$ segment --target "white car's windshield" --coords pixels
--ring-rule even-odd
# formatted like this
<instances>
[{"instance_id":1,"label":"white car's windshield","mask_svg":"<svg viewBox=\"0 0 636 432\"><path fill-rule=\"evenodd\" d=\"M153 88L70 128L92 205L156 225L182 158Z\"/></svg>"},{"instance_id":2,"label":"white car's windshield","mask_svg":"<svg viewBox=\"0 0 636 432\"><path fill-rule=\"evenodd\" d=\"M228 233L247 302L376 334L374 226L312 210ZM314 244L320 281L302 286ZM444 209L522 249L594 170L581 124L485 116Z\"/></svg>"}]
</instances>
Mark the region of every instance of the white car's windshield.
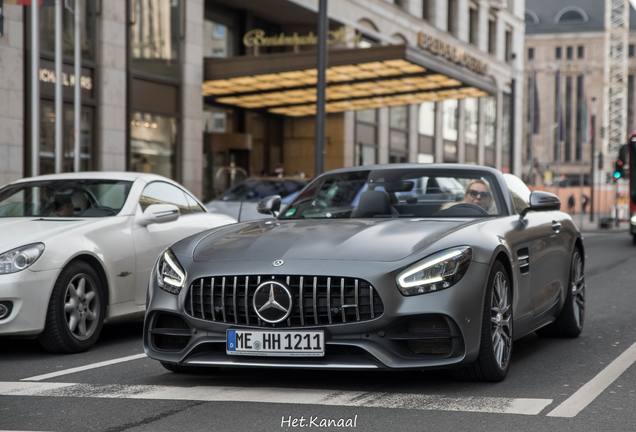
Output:
<instances>
[{"instance_id":1,"label":"white car's windshield","mask_svg":"<svg viewBox=\"0 0 636 432\"><path fill-rule=\"evenodd\" d=\"M125 181L96 179L74 180L60 180L38 181L10 185L0 190L0 217L102 217L113 216L119 213L125 202L133 182Z\"/></svg>"},{"instance_id":2,"label":"white car's windshield","mask_svg":"<svg viewBox=\"0 0 636 432\"><path fill-rule=\"evenodd\" d=\"M414 169L383 170L359 171L328 175L315 180L281 213L280 219L313 218L385 218L408 217L469 217L490 216L503 214L505 206L495 179L490 173L481 171Z\"/></svg>"}]
</instances>

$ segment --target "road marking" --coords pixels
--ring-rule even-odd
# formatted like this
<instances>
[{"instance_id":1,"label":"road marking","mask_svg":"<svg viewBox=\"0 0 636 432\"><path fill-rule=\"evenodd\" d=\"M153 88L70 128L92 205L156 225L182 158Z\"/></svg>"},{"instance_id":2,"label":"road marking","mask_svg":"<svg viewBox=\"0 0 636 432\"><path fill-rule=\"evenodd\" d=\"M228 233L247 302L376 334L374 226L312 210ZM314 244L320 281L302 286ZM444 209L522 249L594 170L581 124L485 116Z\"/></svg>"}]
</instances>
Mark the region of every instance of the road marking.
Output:
<instances>
[{"instance_id":1,"label":"road marking","mask_svg":"<svg viewBox=\"0 0 636 432\"><path fill-rule=\"evenodd\" d=\"M111 365L124 362L143 358L147 358L145 353L120 358L91 364L50 373L22 379L19 381L40 381L60 376L84 371Z\"/></svg>"},{"instance_id":2,"label":"road marking","mask_svg":"<svg viewBox=\"0 0 636 432\"><path fill-rule=\"evenodd\" d=\"M636 361L636 342L586 384L566 400L546 415L552 417L574 417L595 399Z\"/></svg>"},{"instance_id":3,"label":"road marking","mask_svg":"<svg viewBox=\"0 0 636 432\"><path fill-rule=\"evenodd\" d=\"M340 406L452 411L532 415L537 415L552 402L552 399L543 399L480 397L448 397L436 395L408 394L324 390L318 389L270 388L252 388L217 386L181 387L145 385L97 385L89 384L21 382L0 382L0 395L9 396L18 396L99 398L196 401L226 401L287 404L298 404Z\"/></svg>"}]
</instances>

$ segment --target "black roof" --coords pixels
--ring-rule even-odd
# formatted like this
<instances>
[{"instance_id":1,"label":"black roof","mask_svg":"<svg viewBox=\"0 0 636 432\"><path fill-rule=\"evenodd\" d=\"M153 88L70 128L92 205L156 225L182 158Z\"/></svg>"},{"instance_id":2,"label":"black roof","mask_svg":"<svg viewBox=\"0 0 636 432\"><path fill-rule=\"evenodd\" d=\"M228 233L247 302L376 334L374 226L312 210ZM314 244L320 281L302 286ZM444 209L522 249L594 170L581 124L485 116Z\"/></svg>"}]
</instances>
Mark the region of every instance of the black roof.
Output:
<instances>
[{"instance_id":1,"label":"black roof","mask_svg":"<svg viewBox=\"0 0 636 432\"><path fill-rule=\"evenodd\" d=\"M526 34L540 34L563 33L588 32L600 32L604 31L604 23L605 1L601 0L526 0ZM556 23L555 20L565 10L572 10L582 12L587 18L587 22ZM630 30L636 30L636 12L632 6L630 9ZM533 24L533 20L531 16L538 18L538 24Z\"/></svg>"}]
</instances>

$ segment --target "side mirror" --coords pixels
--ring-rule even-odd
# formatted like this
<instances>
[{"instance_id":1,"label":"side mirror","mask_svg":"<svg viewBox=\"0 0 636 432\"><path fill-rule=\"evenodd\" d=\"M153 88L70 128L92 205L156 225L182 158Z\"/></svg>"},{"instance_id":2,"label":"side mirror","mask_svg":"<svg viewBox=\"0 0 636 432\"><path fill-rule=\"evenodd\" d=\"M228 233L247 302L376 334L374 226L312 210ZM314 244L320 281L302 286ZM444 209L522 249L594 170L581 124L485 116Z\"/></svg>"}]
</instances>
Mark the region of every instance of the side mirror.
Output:
<instances>
[{"instance_id":1,"label":"side mirror","mask_svg":"<svg viewBox=\"0 0 636 432\"><path fill-rule=\"evenodd\" d=\"M533 191L530 196L530 206L526 208L521 212L520 217L523 218L528 211L547 211L560 210L561 204L559 198L555 195L547 192L541 191Z\"/></svg>"},{"instance_id":2,"label":"side mirror","mask_svg":"<svg viewBox=\"0 0 636 432\"><path fill-rule=\"evenodd\" d=\"M175 221L179 218L179 210L177 206L170 204L152 204L145 209L139 222L144 226L156 223L165 223Z\"/></svg>"},{"instance_id":3,"label":"side mirror","mask_svg":"<svg viewBox=\"0 0 636 432\"><path fill-rule=\"evenodd\" d=\"M265 214L270 214L275 218L280 210L281 204L281 197L278 195L274 195L272 196L266 197L258 202L257 209L258 213Z\"/></svg>"}]
</instances>

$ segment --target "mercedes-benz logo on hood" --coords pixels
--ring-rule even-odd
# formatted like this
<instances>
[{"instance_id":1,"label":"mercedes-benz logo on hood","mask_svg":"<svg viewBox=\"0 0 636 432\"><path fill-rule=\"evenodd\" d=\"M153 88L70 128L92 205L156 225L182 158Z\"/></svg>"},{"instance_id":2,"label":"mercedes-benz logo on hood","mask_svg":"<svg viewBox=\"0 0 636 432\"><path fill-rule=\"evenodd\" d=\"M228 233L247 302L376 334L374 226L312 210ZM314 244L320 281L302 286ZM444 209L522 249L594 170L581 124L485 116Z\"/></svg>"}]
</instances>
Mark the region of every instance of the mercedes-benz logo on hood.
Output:
<instances>
[{"instance_id":1,"label":"mercedes-benz logo on hood","mask_svg":"<svg viewBox=\"0 0 636 432\"><path fill-rule=\"evenodd\" d=\"M272 263L272 264L274 267L278 267L283 265L284 263L284 261L282 260L277 260Z\"/></svg>"},{"instance_id":2,"label":"mercedes-benz logo on hood","mask_svg":"<svg viewBox=\"0 0 636 432\"><path fill-rule=\"evenodd\" d=\"M282 322L290 316L292 309L292 295L288 288L284 284L274 281L268 281L259 285L254 293L253 302L254 309L259 317L265 322L274 324Z\"/></svg>"}]
</instances>

